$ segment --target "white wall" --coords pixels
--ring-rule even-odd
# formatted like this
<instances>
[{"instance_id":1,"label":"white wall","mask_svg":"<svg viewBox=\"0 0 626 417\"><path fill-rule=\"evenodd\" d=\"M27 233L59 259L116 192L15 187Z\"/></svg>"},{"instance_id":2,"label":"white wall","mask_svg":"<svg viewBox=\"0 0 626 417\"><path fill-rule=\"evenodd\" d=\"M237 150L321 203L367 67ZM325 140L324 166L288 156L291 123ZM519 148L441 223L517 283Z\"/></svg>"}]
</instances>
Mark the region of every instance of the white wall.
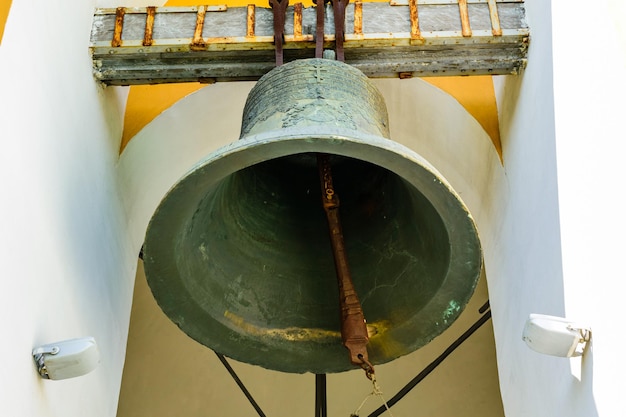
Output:
<instances>
[{"instance_id":1,"label":"white wall","mask_svg":"<svg viewBox=\"0 0 626 417\"><path fill-rule=\"evenodd\" d=\"M505 166L511 192L502 226L502 267L497 276L490 275L489 286L494 316L494 327L503 400L506 416L618 416L623 412L618 392L624 388L619 378L626 370L619 359L619 348L626 340L619 332L622 299L621 282L625 277L621 263L624 247L622 239L626 223L620 207L624 140L619 100L624 98L624 27L615 26L625 10L619 1L556 1L526 0L531 37L527 68L520 77L503 77L496 80ZM528 313L552 314L586 322L594 328L594 341L583 359L565 359L541 355L529 350L519 338Z\"/></svg>"},{"instance_id":2,"label":"white wall","mask_svg":"<svg viewBox=\"0 0 626 417\"><path fill-rule=\"evenodd\" d=\"M582 383L571 386L572 391L588 398L593 392L593 399L578 406L579 415L589 416L594 402L600 416L614 416L623 414L622 394L625 388L622 380L626 367L620 359L626 338L622 331L623 299L623 283L626 278L623 262L626 248L623 237L626 233L626 219L624 215L624 155L626 151L624 124L624 98L626 94L626 4L621 0L594 1L592 6L584 1L553 1L552 7L556 141L566 312L569 316L589 322L594 332L593 350L583 365ZM602 35L600 41L593 36L580 36L572 43L572 22L584 22L584 32ZM581 69L572 72L572 59L575 55L580 57Z\"/></svg>"},{"instance_id":3,"label":"white wall","mask_svg":"<svg viewBox=\"0 0 626 417\"><path fill-rule=\"evenodd\" d=\"M0 177L2 181L2 201L0 205L0 271L2 282L0 293L0 357L2 361L0 385L0 416L115 416L125 350L136 256L129 249L123 211L118 199L115 171L122 125L124 89L103 89L93 81L88 46L94 1L58 0L54 1L13 1L0 52ZM81 378L62 381L45 381L38 377L30 352L36 345L87 335L95 336L100 348L101 364L95 371Z\"/></svg>"},{"instance_id":4,"label":"white wall","mask_svg":"<svg viewBox=\"0 0 626 417\"><path fill-rule=\"evenodd\" d=\"M521 331L530 312L564 316L563 284L561 268L553 118L550 34L550 5L546 2L526 2L531 35L527 69L519 76L496 80L501 87L499 101L500 123L504 160L510 194L503 206L500 241L501 264L498 273L490 275L489 288L494 318L494 330L504 408L507 416L564 416L565 395L554 395L563 384L572 383L567 360L542 356L529 350L521 339Z\"/></svg>"},{"instance_id":5,"label":"white wall","mask_svg":"<svg viewBox=\"0 0 626 417\"><path fill-rule=\"evenodd\" d=\"M497 77L496 83L504 164L507 180L508 195L504 195L498 219L500 232L496 238L499 243L496 256L499 260L498 268L488 276L502 396L505 412L508 417L525 416L563 416L565 396L554 394L564 384L569 384L571 379L567 360L542 356L529 350L521 339L521 331L530 312L564 316L563 284L561 268L554 135L554 116L552 98L550 7L548 1L526 1L527 17L531 32L527 67L520 76Z\"/></svg>"}]
</instances>

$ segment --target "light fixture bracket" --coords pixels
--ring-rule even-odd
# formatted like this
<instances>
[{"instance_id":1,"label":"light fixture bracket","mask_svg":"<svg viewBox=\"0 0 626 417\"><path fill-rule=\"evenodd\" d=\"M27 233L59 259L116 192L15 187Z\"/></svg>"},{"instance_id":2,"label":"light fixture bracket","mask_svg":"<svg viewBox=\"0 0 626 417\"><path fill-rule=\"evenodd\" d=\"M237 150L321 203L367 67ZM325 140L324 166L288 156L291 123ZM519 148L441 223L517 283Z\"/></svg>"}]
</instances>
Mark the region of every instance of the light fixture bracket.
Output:
<instances>
[{"instance_id":1,"label":"light fixture bracket","mask_svg":"<svg viewBox=\"0 0 626 417\"><path fill-rule=\"evenodd\" d=\"M71 378L87 374L97 367L100 360L97 345L93 337L84 337L62 341L37 347L32 350L32 354L39 374L42 378L56 380Z\"/></svg>"},{"instance_id":2,"label":"light fixture bracket","mask_svg":"<svg viewBox=\"0 0 626 417\"><path fill-rule=\"evenodd\" d=\"M561 357L575 357L583 354L588 343L591 339L591 331L590 327L573 322L561 317L552 316L540 314L530 314L524 328L522 338L530 348L537 352L549 355Z\"/></svg>"}]
</instances>

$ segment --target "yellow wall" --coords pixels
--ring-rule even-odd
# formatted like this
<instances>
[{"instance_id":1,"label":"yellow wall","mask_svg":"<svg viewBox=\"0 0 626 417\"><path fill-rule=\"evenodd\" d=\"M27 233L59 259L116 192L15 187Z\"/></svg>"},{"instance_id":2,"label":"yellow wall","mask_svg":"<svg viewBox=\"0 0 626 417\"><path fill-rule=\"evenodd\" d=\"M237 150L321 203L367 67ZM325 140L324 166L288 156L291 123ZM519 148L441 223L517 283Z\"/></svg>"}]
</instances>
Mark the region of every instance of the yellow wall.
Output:
<instances>
[{"instance_id":1,"label":"yellow wall","mask_svg":"<svg viewBox=\"0 0 626 417\"><path fill-rule=\"evenodd\" d=\"M196 83L183 83L181 84L162 84L156 85L134 86L130 88L124 120L124 127L121 145L121 150L123 150L130 140L146 125L161 113L182 98L205 86L204 84Z\"/></svg>"},{"instance_id":2,"label":"yellow wall","mask_svg":"<svg viewBox=\"0 0 626 417\"><path fill-rule=\"evenodd\" d=\"M439 77L425 78L425 80L453 96L469 113L473 115L490 136L499 154L501 154L501 149L496 101L492 80L490 76L473 76L469 77ZM186 83L184 84L168 84L131 87L128 99L124 123L124 128L120 153L136 133L162 112L179 100L206 85L198 83ZM260 6L267 6L269 2L262 0L249 1L245 0L228 0L228 5L234 7L254 3ZM167 6L182 6L189 5L189 0L171 0L166 3ZM224 1L210 0L206 4L224 4ZM311 0L303 2L305 6L313 4Z\"/></svg>"},{"instance_id":3,"label":"yellow wall","mask_svg":"<svg viewBox=\"0 0 626 417\"><path fill-rule=\"evenodd\" d=\"M139 132L142 128L161 113L180 99L205 86L204 84L196 83L184 83L182 84L167 84L140 86L134 86L130 88L124 122L124 128L120 151L122 151L135 134ZM227 4L232 7L243 6L250 4L256 4L260 6L267 6L267 1L259 0L250 1L244 0L231 0L225 1L213 0L209 0L202 3L208 5ZM186 6L190 5L189 0L169 0L163 6Z\"/></svg>"},{"instance_id":4,"label":"yellow wall","mask_svg":"<svg viewBox=\"0 0 626 417\"><path fill-rule=\"evenodd\" d=\"M1 44L3 36L4 29L8 16L12 1L13 0L3 0L1 1L0 2L0 44Z\"/></svg>"},{"instance_id":5,"label":"yellow wall","mask_svg":"<svg viewBox=\"0 0 626 417\"><path fill-rule=\"evenodd\" d=\"M494 88L491 76L475 76L467 77L455 76L457 77L434 77L424 78L425 80L451 95L476 119L489 135L493 142L498 154L502 157L502 149L500 139L497 107Z\"/></svg>"}]
</instances>

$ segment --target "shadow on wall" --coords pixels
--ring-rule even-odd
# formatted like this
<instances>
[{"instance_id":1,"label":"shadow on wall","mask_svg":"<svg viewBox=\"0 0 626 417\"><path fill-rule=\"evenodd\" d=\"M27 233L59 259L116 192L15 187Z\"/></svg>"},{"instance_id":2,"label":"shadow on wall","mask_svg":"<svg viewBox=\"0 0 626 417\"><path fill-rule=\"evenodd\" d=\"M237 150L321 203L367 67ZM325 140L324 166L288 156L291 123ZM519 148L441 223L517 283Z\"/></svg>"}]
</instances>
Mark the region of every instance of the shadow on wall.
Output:
<instances>
[{"instance_id":1,"label":"shadow on wall","mask_svg":"<svg viewBox=\"0 0 626 417\"><path fill-rule=\"evenodd\" d=\"M582 365L581 380L584 385L580 388L582 392L592 393L593 385L593 341L592 339L587 347L588 351L582 359ZM591 417L599 417L596 404L593 395L587 394L591 397L589 403L589 409L584 413Z\"/></svg>"},{"instance_id":2,"label":"shadow on wall","mask_svg":"<svg viewBox=\"0 0 626 417\"><path fill-rule=\"evenodd\" d=\"M586 406L581 410L578 403L572 405L572 416L575 412L588 417L598 417L599 415L593 394L593 365L594 361L593 354L593 337L587 344L583 356L572 358L569 359L570 370L571 374L569 389L571 398L586 398L587 400L581 403Z\"/></svg>"}]
</instances>

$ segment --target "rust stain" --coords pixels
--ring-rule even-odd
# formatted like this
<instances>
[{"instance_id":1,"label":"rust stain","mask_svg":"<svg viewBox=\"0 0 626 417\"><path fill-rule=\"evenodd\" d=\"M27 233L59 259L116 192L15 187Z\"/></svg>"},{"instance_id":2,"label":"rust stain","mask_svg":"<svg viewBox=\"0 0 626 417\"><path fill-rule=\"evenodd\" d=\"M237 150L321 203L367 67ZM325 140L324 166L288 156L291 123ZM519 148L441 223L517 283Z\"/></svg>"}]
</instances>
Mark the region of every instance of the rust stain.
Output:
<instances>
[{"instance_id":1,"label":"rust stain","mask_svg":"<svg viewBox=\"0 0 626 417\"><path fill-rule=\"evenodd\" d=\"M458 0L460 15L461 19L462 37L472 37L472 31L470 25L468 9L467 0Z\"/></svg>"},{"instance_id":2,"label":"rust stain","mask_svg":"<svg viewBox=\"0 0 626 417\"><path fill-rule=\"evenodd\" d=\"M417 5L417 0L409 0L410 21L411 27L410 36L411 34L411 39L422 39L421 32L419 26L418 10Z\"/></svg>"},{"instance_id":3,"label":"rust stain","mask_svg":"<svg viewBox=\"0 0 626 417\"><path fill-rule=\"evenodd\" d=\"M143 43L142 41L143 46L151 46L153 42L153 34L154 20L156 11L156 7L152 6L146 7L146 19L144 36Z\"/></svg>"},{"instance_id":4,"label":"rust stain","mask_svg":"<svg viewBox=\"0 0 626 417\"><path fill-rule=\"evenodd\" d=\"M257 7L253 4L249 4L248 6L247 4L247 23L246 36L249 37L254 37L255 35L255 7Z\"/></svg>"},{"instance_id":5,"label":"rust stain","mask_svg":"<svg viewBox=\"0 0 626 417\"><path fill-rule=\"evenodd\" d=\"M202 35L204 24L205 17L207 6L198 6L196 23L192 42L190 45L190 49L195 51L200 50L205 50L206 44L203 39Z\"/></svg>"},{"instance_id":6,"label":"rust stain","mask_svg":"<svg viewBox=\"0 0 626 417\"><path fill-rule=\"evenodd\" d=\"M488 3L493 36L502 36L502 29L501 29L496 0L488 0Z\"/></svg>"},{"instance_id":7,"label":"rust stain","mask_svg":"<svg viewBox=\"0 0 626 417\"><path fill-rule=\"evenodd\" d=\"M272 43L274 37L266 36L255 36L257 35L249 37L218 37L202 38L202 44L194 50L211 50L218 51L233 50L231 51L240 50L263 50L274 49L274 45Z\"/></svg>"},{"instance_id":8,"label":"rust stain","mask_svg":"<svg viewBox=\"0 0 626 417\"><path fill-rule=\"evenodd\" d=\"M264 328L248 322L242 317L226 310L223 314L227 326L244 332L250 335L268 337L288 341L315 341L327 343L336 343L342 335L337 331L323 329L292 327L278 329L276 328Z\"/></svg>"},{"instance_id":9,"label":"rust stain","mask_svg":"<svg viewBox=\"0 0 626 417\"><path fill-rule=\"evenodd\" d=\"M122 44L122 36L124 20L124 17L126 9L125 7L118 7L116 10L116 14L114 31L113 38L111 44L112 47L120 47Z\"/></svg>"},{"instance_id":10,"label":"rust stain","mask_svg":"<svg viewBox=\"0 0 626 417\"><path fill-rule=\"evenodd\" d=\"M294 36L294 40L300 40L302 37L302 21L303 3L296 3L294 6L294 21L293 28Z\"/></svg>"},{"instance_id":11,"label":"rust stain","mask_svg":"<svg viewBox=\"0 0 626 417\"><path fill-rule=\"evenodd\" d=\"M228 5L226 4L222 5L209 5L205 6L207 12L224 12L228 10Z\"/></svg>"},{"instance_id":12,"label":"rust stain","mask_svg":"<svg viewBox=\"0 0 626 417\"><path fill-rule=\"evenodd\" d=\"M362 1L356 1L354 4L354 34L357 35L363 35L363 8Z\"/></svg>"}]
</instances>

